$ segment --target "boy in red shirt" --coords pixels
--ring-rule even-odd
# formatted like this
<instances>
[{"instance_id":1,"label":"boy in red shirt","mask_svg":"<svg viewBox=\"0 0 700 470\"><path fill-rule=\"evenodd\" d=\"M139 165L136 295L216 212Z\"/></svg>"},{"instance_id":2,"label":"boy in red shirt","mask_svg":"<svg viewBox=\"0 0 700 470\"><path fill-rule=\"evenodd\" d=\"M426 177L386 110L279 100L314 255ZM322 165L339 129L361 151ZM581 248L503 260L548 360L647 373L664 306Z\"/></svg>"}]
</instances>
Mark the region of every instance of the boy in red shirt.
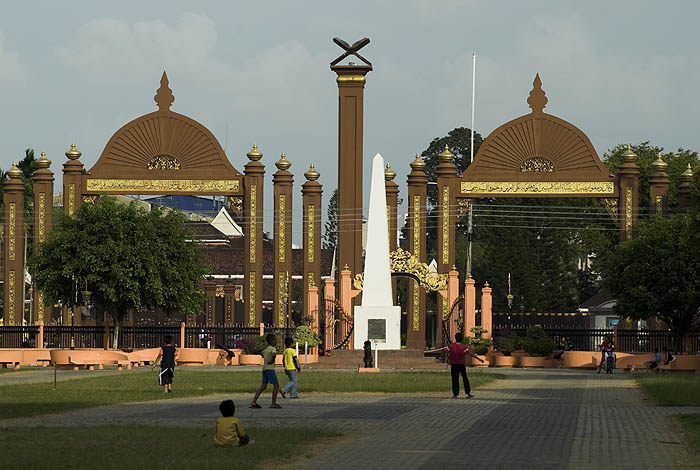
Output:
<instances>
[{"instance_id":1,"label":"boy in red shirt","mask_svg":"<svg viewBox=\"0 0 700 470\"><path fill-rule=\"evenodd\" d=\"M471 393L470 384L466 373L465 356L469 355L477 359L483 363L484 361L473 354L471 352L467 346L461 343L464 338L462 333L457 333L455 336L455 342L444 348L449 354L449 360L451 371L453 398L458 398L459 392L459 375L461 375L463 380L465 391L468 399L474 397Z\"/></svg>"}]
</instances>

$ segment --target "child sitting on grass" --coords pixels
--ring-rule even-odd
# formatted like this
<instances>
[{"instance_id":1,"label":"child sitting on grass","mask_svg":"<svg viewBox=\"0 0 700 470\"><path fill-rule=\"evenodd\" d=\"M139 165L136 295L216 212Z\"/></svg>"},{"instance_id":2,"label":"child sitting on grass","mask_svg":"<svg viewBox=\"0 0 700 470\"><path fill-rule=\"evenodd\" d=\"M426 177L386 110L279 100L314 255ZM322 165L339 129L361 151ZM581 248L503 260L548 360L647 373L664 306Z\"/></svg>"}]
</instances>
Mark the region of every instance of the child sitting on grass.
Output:
<instances>
[{"instance_id":1,"label":"child sitting on grass","mask_svg":"<svg viewBox=\"0 0 700 470\"><path fill-rule=\"evenodd\" d=\"M215 428L214 441L215 445L226 447L237 447L247 445L250 441L249 436L244 433L242 426L239 420L234 417L235 411L235 406L233 400L225 400L220 403L219 407L222 417L217 419Z\"/></svg>"}]
</instances>

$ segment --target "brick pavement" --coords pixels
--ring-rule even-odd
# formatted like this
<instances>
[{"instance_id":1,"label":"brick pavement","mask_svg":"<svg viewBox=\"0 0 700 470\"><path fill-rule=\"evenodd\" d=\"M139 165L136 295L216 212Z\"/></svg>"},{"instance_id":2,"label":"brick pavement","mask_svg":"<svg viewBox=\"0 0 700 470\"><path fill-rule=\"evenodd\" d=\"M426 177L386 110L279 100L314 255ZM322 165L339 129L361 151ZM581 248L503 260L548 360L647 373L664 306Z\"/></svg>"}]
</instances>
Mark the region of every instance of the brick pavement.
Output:
<instances>
[{"instance_id":1,"label":"brick pavement","mask_svg":"<svg viewBox=\"0 0 700 470\"><path fill-rule=\"evenodd\" d=\"M269 395L259 401L265 408L256 411L246 407L251 395L233 395L238 407L236 415L247 425L279 426L298 425L335 429L348 433L351 437L332 446L301 468L308 469L364 469L387 468L428 469L445 467L543 469L630 468L700 468L700 457L687 449L668 415L693 412L700 413L700 407L661 407L653 405L626 374L597 375L588 371L554 370L506 370L507 379L491 387L475 391L476 398L470 400L423 396L308 395L299 400L281 400L282 410L268 409ZM0 427L45 425L142 424L211 427L217 415L217 405L223 395L145 403L113 405L49 416L0 421Z\"/></svg>"}]
</instances>

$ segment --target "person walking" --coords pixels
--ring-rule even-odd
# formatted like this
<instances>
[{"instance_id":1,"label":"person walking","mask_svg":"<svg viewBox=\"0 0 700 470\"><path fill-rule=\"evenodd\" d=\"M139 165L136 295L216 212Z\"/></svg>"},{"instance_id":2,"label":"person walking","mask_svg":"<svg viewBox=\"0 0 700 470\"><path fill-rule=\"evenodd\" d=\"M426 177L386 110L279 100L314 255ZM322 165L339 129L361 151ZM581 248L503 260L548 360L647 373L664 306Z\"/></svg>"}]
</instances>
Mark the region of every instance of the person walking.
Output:
<instances>
[{"instance_id":1,"label":"person walking","mask_svg":"<svg viewBox=\"0 0 700 470\"><path fill-rule=\"evenodd\" d=\"M483 363L484 361L472 353L466 345L462 344L464 338L462 333L455 334L455 342L444 348L448 353L448 357L451 373L453 398L458 398L460 389L459 384L459 376L462 376L464 387L467 398L473 398L469 382L466 371L465 359L466 355L470 355Z\"/></svg>"},{"instance_id":2,"label":"person walking","mask_svg":"<svg viewBox=\"0 0 700 470\"><path fill-rule=\"evenodd\" d=\"M178 354L177 349L172 344L172 336L167 334L164 338L165 345L161 348L155 361L153 362L152 369L160 362L159 385L163 386L164 393L171 393L174 374L175 360Z\"/></svg>"},{"instance_id":3,"label":"person walking","mask_svg":"<svg viewBox=\"0 0 700 470\"><path fill-rule=\"evenodd\" d=\"M261 407L257 402L257 400L261 394L266 388L268 383L272 383L273 387L272 402L270 408L277 409L282 407L276 403L279 385L275 370L275 363L276 351L275 347L277 340L274 334L268 334L266 337L266 341L269 345L262 352L264 363L262 370L262 383L256 392L250 406L250 408L260 409Z\"/></svg>"},{"instance_id":4,"label":"person walking","mask_svg":"<svg viewBox=\"0 0 700 470\"><path fill-rule=\"evenodd\" d=\"M293 340L289 337L285 339L285 349L283 352L283 363L285 375L287 375L289 382L279 390L282 398L286 398L286 394L290 392L290 398L294 399L298 398L298 372L300 372L300 367L297 358L295 349L292 348Z\"/></svg>"}]
</instances>

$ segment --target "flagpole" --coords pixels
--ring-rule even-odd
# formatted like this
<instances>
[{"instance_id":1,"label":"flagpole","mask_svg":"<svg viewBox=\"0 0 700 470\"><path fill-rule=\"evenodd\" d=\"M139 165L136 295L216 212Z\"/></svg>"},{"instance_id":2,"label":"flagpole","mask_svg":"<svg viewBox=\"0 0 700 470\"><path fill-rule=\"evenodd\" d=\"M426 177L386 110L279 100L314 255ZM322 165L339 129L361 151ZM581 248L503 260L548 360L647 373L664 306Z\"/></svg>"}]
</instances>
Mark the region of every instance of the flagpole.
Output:
<instances>
[{"instance_id":1,"label":"flagpole","mask_svg":"<svg viewBox=\"0 0 700 470\"><path fill-rule=\"evenodd\" d=\"M468 247L467 260L466 275L467 279L471 278L472 264L472 242L473 234L472 236L473 224L473 205L471 200L468 201L468 235L467 233L468 241ZM472 98L471 121L471 134L470 157L470 164L472 163L474 155L474 126L475 104L475 78L476 58L476 54L474 51L472 64L473 68L472 81Z\"/></svg>"},{"instance_id":2,"label":"flagpole","mask_svg":"<svg viewBox=\"0 0 700 470\"><path fill-rule=\"evenodd\" d=\"M471 134L470 157L470 164L473 160L474 154L474 127L475 105L475 82L476 58L476 54L477 53L473 52L473 57L472 66L473 70L472 77L472 91L471 124Z\"/></svg>"}]
</instances>

